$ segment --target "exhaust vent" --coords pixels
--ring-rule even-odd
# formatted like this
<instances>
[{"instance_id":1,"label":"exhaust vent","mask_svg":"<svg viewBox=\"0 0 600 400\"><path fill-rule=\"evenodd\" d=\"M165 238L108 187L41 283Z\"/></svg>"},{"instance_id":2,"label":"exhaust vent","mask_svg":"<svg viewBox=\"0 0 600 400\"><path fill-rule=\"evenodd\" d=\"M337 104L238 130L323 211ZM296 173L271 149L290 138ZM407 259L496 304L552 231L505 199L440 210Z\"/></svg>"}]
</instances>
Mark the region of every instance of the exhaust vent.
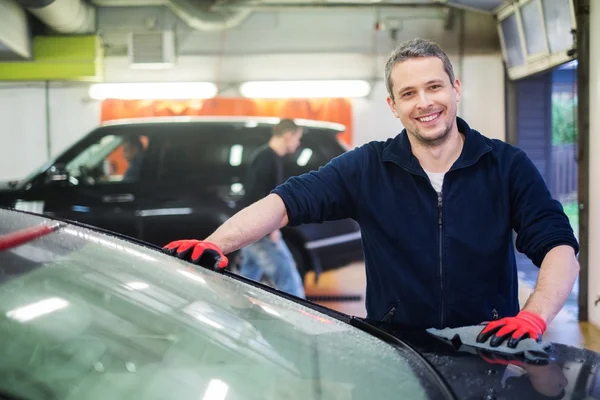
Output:
<instances>
[{"instance_id":1,"label":"exhaust vent","mask_svg":"<svg viewBox=\"0 0 600 400\"><path fill-rule=\"evenodd\" d=\"M158 32L130 33L129 40L128 52L130 63L131 69L164 69L174 67L176 56L175 36L173 31L156 31Z\"/></svg>"},{"instance_id":2,"label":"exhaust vent","mask_svg":"<svg viewBox=\"0 0 600 400\"><path fill-rule=\"evenodd\" d=\"M29 30L29 24L24 10L13 0L0 0L0 61L21 61L25 59L30 59L32 55L31 50L31 40Z\"/></svg>"}]
</instances>

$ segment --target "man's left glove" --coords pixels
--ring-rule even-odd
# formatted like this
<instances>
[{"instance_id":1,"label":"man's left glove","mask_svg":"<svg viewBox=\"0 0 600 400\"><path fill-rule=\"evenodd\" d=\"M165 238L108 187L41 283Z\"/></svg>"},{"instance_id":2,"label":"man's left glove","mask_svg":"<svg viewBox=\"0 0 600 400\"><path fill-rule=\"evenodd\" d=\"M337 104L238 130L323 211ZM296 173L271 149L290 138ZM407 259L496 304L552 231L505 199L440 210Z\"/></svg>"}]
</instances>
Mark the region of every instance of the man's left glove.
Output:
<instances>
[{"instance_id":1,"label":"man's left glove","mask_svg":"<svg viewBox=\"0 0 600 400\"><path fill-rule=\"evenodd\" d=\"M514 317L508 317L495 321L489 322L477 337L477 342L482 343L492 337L489 343L490 346L495 347L499 346L507 338L507 346L511 348L516 348L521 339L530 338L540 342L547 327L546 322L539 316L529 311L524 310Z\"/></svg>"},{"instance_id":2,"label":"man's left glove","mask_svg":"<svg viewBox=\"0 0 600 400\"><path fill-rule=\"evenodd\" d=\"M217 245L211 242L195 240L177 240L179 241L174 241L164 246L163 251L169 254L202 266L213 268L216 270L226 268L228 264L228 259Z\"/></svg>"}]
</instances>

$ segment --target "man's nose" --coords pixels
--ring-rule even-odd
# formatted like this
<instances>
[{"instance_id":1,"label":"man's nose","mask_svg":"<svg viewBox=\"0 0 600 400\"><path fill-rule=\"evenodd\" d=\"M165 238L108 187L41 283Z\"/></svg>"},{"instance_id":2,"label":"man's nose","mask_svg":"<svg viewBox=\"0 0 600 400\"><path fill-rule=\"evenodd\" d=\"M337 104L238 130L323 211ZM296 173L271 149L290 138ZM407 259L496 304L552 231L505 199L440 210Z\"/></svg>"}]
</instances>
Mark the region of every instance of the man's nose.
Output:
<instances>
[{"instance_id":1,"label":"man's nose","mask_svg":"<svg viewBox=\"0 0 600 400\"><path fill-rule=\"evenodd\" d=\"M418 100L419 98L418 105L421 108L428 108L432 103L432 101L430 97L425 91L421 91L422 92L419 92Z\"/></svg>"}]
</instances>

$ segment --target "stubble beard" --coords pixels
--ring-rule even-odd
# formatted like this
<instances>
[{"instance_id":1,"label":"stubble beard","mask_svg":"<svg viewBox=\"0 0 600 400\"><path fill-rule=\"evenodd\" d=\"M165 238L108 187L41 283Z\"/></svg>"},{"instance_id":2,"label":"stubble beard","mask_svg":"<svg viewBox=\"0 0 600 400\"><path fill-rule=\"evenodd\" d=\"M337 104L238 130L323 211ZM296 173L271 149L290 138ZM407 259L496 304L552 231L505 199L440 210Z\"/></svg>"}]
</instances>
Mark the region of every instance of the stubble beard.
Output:
<instances>
[{"instance_id":1,"label":"stubble beard","mask_svg":"<svg viewBox=\"0 0 600 400\"><path fill-rule=\"evenodd\" d=\"M455 117L449 121L444 121L444 128L442 132L438 135L434 137L430 137L424 136L417 127L413 132L407 131L410 135L414 137L423 147L431 148L435 148L441 146L447 142L450 137L454 123Z\"/></svg>"}]
</instances>

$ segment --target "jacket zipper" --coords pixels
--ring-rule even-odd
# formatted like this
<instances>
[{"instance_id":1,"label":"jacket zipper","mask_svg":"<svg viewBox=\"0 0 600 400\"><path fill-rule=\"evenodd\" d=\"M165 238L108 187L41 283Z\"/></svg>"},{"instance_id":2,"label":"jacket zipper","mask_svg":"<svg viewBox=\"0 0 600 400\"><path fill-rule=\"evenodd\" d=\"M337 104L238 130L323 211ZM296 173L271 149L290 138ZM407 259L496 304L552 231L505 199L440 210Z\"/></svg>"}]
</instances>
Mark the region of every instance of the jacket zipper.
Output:
<instances>
[{"instance_id":1,"label":"jacket zipper","mask_svg":"<svg viewBox=\"0 0 600 400\"><path fill-rule=\"evenodd\" d=\"M441 314L440 316L441 320L441 324L440 328L444 328L444 295L443 272L443 264L442 251L443 247L442 238L442 228L443 224L442 211L442 194L440 191L437 198L438 216L439 238L439 270L440 274L441 296Z\"/></svg>"},{"instance_id":2,"label":"jacket zipper","mask_svg":"<svg viewBox=\"0 0 600 400\"><path fill-rule=\"evenodd\" d=\"M394 305L387 314L382 318L382 322L391 323L392 323L396 308Z\"/></svg>"}]
</instances>

